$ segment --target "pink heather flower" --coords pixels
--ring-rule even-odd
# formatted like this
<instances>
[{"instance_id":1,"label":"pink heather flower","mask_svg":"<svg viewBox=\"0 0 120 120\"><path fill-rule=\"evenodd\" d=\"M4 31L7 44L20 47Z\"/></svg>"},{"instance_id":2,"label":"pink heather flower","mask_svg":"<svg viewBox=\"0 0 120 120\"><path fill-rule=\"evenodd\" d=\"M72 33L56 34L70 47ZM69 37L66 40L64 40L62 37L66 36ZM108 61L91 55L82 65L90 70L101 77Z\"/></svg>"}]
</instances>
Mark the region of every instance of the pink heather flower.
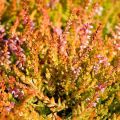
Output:
<instances>
[{"instance_id":1,"label":"pink heather flower","mask_svg":"<svg viewBox=\"0 0 120 120\"><path fill-rule=\"evenodd\" d=\"M11 102L9 106L6 107L6 109L9 113L13 107L14 109L15 103L13 102Z\"/></svg>"},{"instance_id":2,"label":"pink heather flower","mask_svg":"<svg viewBox=\"0 0 120 120\"><path fill-rule=\"evenodd\" d=\"M105 86L106 88L105 84L99 84L96 88L96 90L99 90L103 93L105 90Z\"/></svg>"},{"instance_id":3,"label":"pink heather flower","mask_svg":"<svg viewBox=\"0 0 120 120\"><path fill-rule=\"evenodd\" d=\"M105 88L102 88L101 90L102 94L105 90Z\"/></svg>"},{"instance_id":4,"label":"pink heather flower","mask_svg":"<svg viewBox=\"0 0 120 120\"><path fill-rule=\"evenodd\" d=\"M86 32L86 34L91 34L93 32L91 30L87 29Z\"/></svg>"},{"instance_id":5,"label":"pink heather flower","mask_svg":"<svg viewBox=\"0 0 120 120\"><path fill-rule=\"evenodd\" d=\"M120 44L116 44L115 46L117 50L120 50Z\"/></svg>"},{"instance_id":6,"label":"pink heather flower","mask_svg":"<svg viewBox=\"0 0 120 120\"><path fill-rule=\"evenodd\" d=\"M10 105L12 108L14 107L15 103L13 102L11 102Z\"/></svg>"},{"instance_id":7,"label":"pink heather flower","mask_svg":"<svg viewBox=\"0 0 120 120\"><path fill-rule=\"evenodd\" d=\"M88 27L91 29L93 29L93 26L91 25Z\"/></svg>"},{"instance_id":8,"label":"pink heather flower","mask_svg":"<svg viewBox=\"0 0 120 120\"><path fill-rule=\"evenodd\" d=\"M6 107L7 112L10 112L11 110L11 108L10 107Z\"/></svg>"},{"instance_id":9,"label":"pink heather flower","mask_svg":"<svg viewBox=\"0 0 120 120\"><path fill-rule=\"evenodd\" d=\"M54 28L54 31L58 34L56 35L61 36L62 34L62 29L60 28Z\"/></svg>"},{"instance_id":10,"label":"pink heather flower","mask_svg":"<svg viewBox=\"0 0 120 120\"><path fill-rule=\"evenodd\" d=\"M24 91L23 91L18 88L12 88L14 89L8 88L8 91L12 94L14 98L18 98L19 100L23 99L24 95Z\"/></svg>"},{"instance_id":11,"label":"pink heather flower","mask_svg":"<svg viewBox=\"0 0 120 120\"><path fill-rule=\"evenodd\" d=\"M99 54L98 56L97 54L97 58L99 58L99 59L103 57L103 56Z\"/></svg>"},{"instance_id":12,"label":"pink heather flower","mask_svg":"<svg viewBox=\"0 0 120 120\"><path fill-rule=\"evenodd\" d=\"M99 6L101 7L97 7L95 10L95 13L100 16L101 16L103 11L103 7Z\"/></svg>"},{"instance_id":13,"label":"pink heather flower","mask_svg":"<svg viewBox=\"0 0 120 120\"><path fill-rule=\"evenodd\" d=\"M13 89L12 94L15 94L15 91Z\"/></svg>"},{"instance_id":14,"label":"pink heather flower","mask_svg":"<svg viewBox=\"0 0 120 120\"><path fill-rule=\"evenodd\" d=\"M111 64L108 62L108 58L101 55L97 55L98 60L99 58L98 64L104 64L105 66L109 66Z\"/></svg>"},{"instance_id":15,"label":"pink heather flower","mask_svg":"<svg viewBox=\"0 0 120 120\"><path fill-rule=\"evenodd\" d=\"M16 65L21 69L22 68L24 63L25 63L26 59L26 57L24 53L24 51L21 47L21 45L22 45L24 41L23 40L25 39L21 39L17 36L16 36L12 38L11 38L8 43L8 44L10 51L10 52L14 53L17 57L18 61L17 59Z\"/></svg>"},{"instance_id":16,"label":"pink heather flower","mask_svg":"<svg viewBox=\"0 0 120 120\"><path fill-rule=\"evenodd\" d=\"M96 107L97 103L95 102L91 104L93 105L91 106Z\"/></svg>"},{"instance_id":17,"label":"pink heather flower","mask_svg":"<svg viewBox=\"0 0 120 120\"><path fill-rule=\"evenodd\" d=\"M81 67L76 68L72 67L71 69L74 75L75 75L75 79L77 79L81 70Z\"/></svg>"},{"instance_id":18,"label":"pink heather flower","mask_svg":"<svg viewBox=\"0 0 120 120\"><path fill-rule=\"evenodd\" d=\"M30 29L31 31L34 30L35 24L31 19L30 21Z\"/></svg>"}]
</instances>

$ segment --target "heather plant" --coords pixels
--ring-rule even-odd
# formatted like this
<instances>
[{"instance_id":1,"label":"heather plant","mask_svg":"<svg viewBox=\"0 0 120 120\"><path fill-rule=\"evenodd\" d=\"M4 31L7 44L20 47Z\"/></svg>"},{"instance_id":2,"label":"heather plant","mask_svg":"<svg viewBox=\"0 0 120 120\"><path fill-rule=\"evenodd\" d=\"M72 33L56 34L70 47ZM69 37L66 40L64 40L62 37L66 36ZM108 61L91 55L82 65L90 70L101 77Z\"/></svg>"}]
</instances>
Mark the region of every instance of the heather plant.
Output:
<instances>
[{"instance_id":1,"label":"heather plant","mask_svg":"<svg viewBox=\"0 0 120 120\"><path fill-rule=\"evenodd\" d=\"M96 120L120 120L120 86L120 20L119 16L120 12L119 8L120 2L117 0L110 1L106 0L101 1L91 0L80 1L76 0L43 0L12 0L10 1L4 0L0 3L3 5L1 16L0 34L0 105L0 120L27 120L31 119L36 120L45 120L43 119L52 120L71 120L69 119L78 120L89 120L87 119Z\"/></svg>"}]
</instances>

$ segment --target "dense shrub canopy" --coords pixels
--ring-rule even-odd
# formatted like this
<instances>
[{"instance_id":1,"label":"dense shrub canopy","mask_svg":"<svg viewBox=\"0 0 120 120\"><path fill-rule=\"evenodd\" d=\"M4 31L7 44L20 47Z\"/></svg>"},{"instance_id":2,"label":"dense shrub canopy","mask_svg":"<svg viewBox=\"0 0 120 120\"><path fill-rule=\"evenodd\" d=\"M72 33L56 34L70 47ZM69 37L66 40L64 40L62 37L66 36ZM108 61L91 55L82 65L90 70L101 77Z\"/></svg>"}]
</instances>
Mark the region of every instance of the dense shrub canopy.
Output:
<instances>
[{"instance_id":1,"label":"dense shrub canopy","mask_svg":"<svg viewBox=\"0 0 120 120\"><path fill-rule=\"evenodd\" d=\"M53 0L0 0L0 77L0 120L51 120L89 120L120 120L120 8L119 10L120 0Z\"/></svg>"}]
</instances>

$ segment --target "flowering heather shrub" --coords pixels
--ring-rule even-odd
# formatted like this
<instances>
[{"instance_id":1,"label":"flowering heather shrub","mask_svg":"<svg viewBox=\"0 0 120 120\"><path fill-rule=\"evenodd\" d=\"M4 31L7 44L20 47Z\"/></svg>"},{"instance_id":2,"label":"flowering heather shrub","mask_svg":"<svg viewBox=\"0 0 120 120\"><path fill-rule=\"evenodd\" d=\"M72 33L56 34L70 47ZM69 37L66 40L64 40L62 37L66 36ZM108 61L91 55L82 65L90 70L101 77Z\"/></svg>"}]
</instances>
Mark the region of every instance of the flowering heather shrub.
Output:
<instances>
[{"instance_id":1,"label":"flowering heather shrub","mask_svg":"<svg viewBox=\"0 0 120 120\"><path fill-rule=\"evenodd\" d=\"M119 0L110 1L104 0L102 2L94 0L85 0L85 3L81 0L43 0L11 0L13 1L2 0L0 4L4 4L2 8L3 12L0 12L1 19L0 32L0 119L3 120L47 120L88 120L120 120L120 17L120 10L118 9L120 4Z\"/></svg>"}]
</instances>

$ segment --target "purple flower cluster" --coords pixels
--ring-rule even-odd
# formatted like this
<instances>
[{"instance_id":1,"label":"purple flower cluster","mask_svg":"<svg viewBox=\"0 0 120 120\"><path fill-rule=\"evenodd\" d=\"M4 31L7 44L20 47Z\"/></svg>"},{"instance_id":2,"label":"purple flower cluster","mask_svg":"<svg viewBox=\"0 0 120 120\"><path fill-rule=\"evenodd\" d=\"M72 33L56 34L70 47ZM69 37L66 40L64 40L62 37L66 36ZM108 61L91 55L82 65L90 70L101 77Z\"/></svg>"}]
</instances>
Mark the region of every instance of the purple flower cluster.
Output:
<instances>
[{"instance_id":1,"label":"purple flower cluster","mask_svg":"<svg viewBox=\"0 0 120 120\"><path fill-rule=\"evenodd\" d=\"M3 26L0 26L0 57L1 57L0 61L0 65L5 65L8 69L8 65L12 64L11 63L10 59L11 53L15 54L17 59L16 64L19 68L24 69L23 66L26 60L26 55L25 57L24 51L21 46L23 44L24 40L25 39L20 38L16 35L15 37L15 35L12 37L6 38L6 36L5 38L6 34L5 30Z\"/></svg>"},{"instance_id":2,"label":"purple flower cluster","mask_svg":"<svg viewBox=\"0 0 120 120\"><path fill-rule=\"evenodd\" d=\"M14 102L11 102L9 106L6 107L6 111L9 112L14 108L15 104Z\"/></svg>"},{"instance_id":3,"label":"purple flower cluster","mask_svg":"<svg viewBox=\"0 0 120 120\"><path fill-rule=\"evenodd\" d=\"M98 86L96 88L97 91L101 91L103 93L106 87L106 84L98 84Z\"/></svg>"},{"instance_id":4,"label":"purple flower cluster","mask_svg":"<svg viewBox=\"0 0 120 120\"><path fill-rule=\"evenodd\" d=\"M110 65L110 62L109 62L107 57L102 56L102 55L99 54L95 57L99 60L98 61L93 67L93 69L95 72L96 75L97 73L100 68L100 66L101 64L105 66L106 67Z\"/></svg>"},{"instance_id":5,"label":"purple flower cluster","mask_svg":"<svg viewBox=\"0 0 120 120\"><path fill-rule=\"evenodd\" d=\"M82 41L80 48L82 50L86 48L89 44L89 41L91 38L93 26L89 23L86 24L85 23L81 29L80 28L82 39L82 40L81 43Z\"/></svg>"},{"instance_id":6,"label":"purple flower cluster","mask_svg":"<svg viewBox=\"0 0 120 120\"><path fill-rule=\"evenodd\" d=\"M82 68L80 67L76 68L72 67L71 69L74 75L75 75L75 79L77 79L79 75Z\"/></svg>"},{"instance_id":7,"label":"purple flower cluster","mask_svg":"<svg viewBox=\"0 0 120 120\"><path fill-rule=\"evenodd\" d=\"M23 21L23 25L28 26L31 32L32 30L33 32L35 24L34 23L30 18L28 14L28 12L26 8L22 11Z\"/></svg>"},{"instance_id":8,"label":"purple flower cluster","mask_svg":"<svg viewBox=\"0 0 120 120\"><path fill-rule=\"evenodd\" d=\"M8 92L12 94L14 98L19 98L17 99L22 100L24 97L24 92L18 88L16 87L12 88L8 88Z\"/></svg>"},{"instance_id":9,"label":"purple flower cluster","mask_svg":"<svg viewBox=\"0 0 120 120\"><path fill-rule=\"evenodd\" d=\"M108 58L101 55L97 55L98 60L99 58L98 64L104 64L105 66L109 66L111 64L108 62Z\"/></svg>"},{"instance_id":10,"label":"purple flower cluster","mask_svg":"<svg viewBox=\"0 0 120 120\"><path fill-rule=\"evenodd\" d=\"M15 54L17 58L16 64L19 68L24 69L23 66L26 60L26 55L25 57L24 51L21 47L22 43L23 45L24 39L20 39L19 37L12 37L14 38L10 38L8 43L9 45L10 52Z\"/></svg>"},{"instance_id":11,"label":"purple flower cluster","mask_svg":"<svg viewBox=\"0 0 120 120\"><path fill-rule=\"evenodd\" d=\"M10 58L10 53L8 49L8 41L6 41L5 36L6 35L5 30L3 26L0 26L0 65L6 65L7 69L9 67L7 66L11 63Z\"/></svg>"}]
</instances>

